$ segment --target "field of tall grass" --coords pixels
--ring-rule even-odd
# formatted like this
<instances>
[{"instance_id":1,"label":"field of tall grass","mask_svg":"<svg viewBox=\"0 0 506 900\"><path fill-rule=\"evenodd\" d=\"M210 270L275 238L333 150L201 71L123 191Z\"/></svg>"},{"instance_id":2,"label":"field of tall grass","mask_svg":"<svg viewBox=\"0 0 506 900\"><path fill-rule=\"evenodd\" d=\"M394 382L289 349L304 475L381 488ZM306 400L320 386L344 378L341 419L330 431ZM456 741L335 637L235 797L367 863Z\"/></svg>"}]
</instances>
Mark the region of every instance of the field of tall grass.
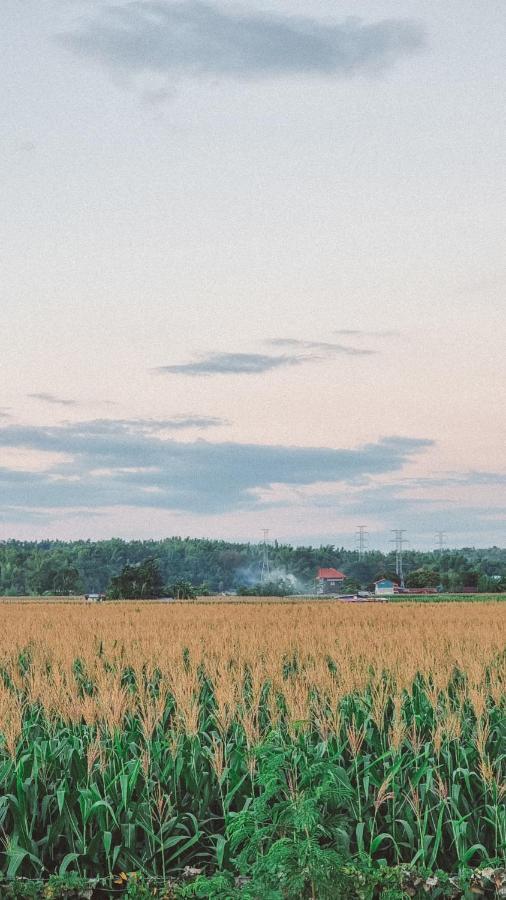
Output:
<instances>
[{"instance_id":1,"label":"field of tall grass","mask_svg":"<svg viewBox=\"0 0 506 900\"><path fill-rule=\"evenodd\" d=\"M326 602L266 605L111 603L101 605L53 604L1 604L0 608L0 872L7 878L74 872L87 876L136 871L165 880L191 866L213 877L201 879L198 896L275 898L336 897L336 871L354 861L387 866L416 865L424 872L458 872L477 865L506 865L506 605L498 603L389 604L354 606Z\"/></svg>"}]
</instances>

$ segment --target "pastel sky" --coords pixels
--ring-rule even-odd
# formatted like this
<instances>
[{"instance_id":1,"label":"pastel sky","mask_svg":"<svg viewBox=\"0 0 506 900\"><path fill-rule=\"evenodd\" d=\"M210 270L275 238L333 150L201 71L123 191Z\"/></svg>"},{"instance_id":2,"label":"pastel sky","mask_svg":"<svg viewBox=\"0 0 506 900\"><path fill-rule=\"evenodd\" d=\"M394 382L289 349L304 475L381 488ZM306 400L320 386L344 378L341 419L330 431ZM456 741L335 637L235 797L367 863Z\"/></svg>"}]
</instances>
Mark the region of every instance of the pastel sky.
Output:
<instances>
[{"instance_id":1,"label":"pastel sky","mask_svg":"<svg viewBox=\"0 0 506 900\"><path fill-rule=\"evenodd\" d=\"M505 315L506 5L498 0L201 0L3 0L0 9L0 237L1 259L0 538L155 537L175 534L258 541L265 526L280 541L353 545L357 523L368 525L370 546L388 548L391 528L405 528L412 547L432 548L436 530L445 530L450 546L503 544L506 537L505 399L506 371Z\"/></svg>"}]
</instances>

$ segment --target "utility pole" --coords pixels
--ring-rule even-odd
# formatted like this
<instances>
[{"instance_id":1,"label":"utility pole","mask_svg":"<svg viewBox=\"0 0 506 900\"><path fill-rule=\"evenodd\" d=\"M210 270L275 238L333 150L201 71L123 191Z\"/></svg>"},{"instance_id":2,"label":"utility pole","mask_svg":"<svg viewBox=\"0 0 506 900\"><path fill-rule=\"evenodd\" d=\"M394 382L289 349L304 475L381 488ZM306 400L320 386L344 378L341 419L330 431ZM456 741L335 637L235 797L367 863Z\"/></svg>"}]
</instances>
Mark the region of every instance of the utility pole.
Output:
<instances>
[{"instance_id":1,"label":"utility pole","mask_svg":"<svg viewBox=\"0 0 506 900\"><path fill-rule=\"evenodd\" d=\"M437 541L439 553L442 554L445 548L446 538L446 533L443 531L437 531L435 536Z\"/></svg>"},{"instance_id":2,"label":"utility pole","mask_svg":"<svg viewBox=\"0 0 506 900\"><path fill-rule=\"evenodd\" d=\"M263 535L262 560L261 571L261 583L264 584L270 582L270 572L269 549L269 529L266 528L262 529Z\"/></svg>"},{"instance_id":3,"label":"utility pole","mask_svg":"<svg viewBox=\"0 0 506 900\"><path fill-rule=\"evenodd\" d=\"M404 537L405 529L392 529L392 533L394 534L394 539L390 542L395 544L396 562L396 573L399 578L401 588L405 588L403 565L403 546L408 542Z\"/></svg>"},{"instance_id":4,"label":"utility pole","mask_svg":"<svg viewBox=\"0 0 506 900\"><path fill-rule=\"evenodd\" d=\"M356 539L357 543L359 560L362 560L364 556L366 548L368 534L366 525L358 525L357 528Z\"/></svg>"}]
</instances>

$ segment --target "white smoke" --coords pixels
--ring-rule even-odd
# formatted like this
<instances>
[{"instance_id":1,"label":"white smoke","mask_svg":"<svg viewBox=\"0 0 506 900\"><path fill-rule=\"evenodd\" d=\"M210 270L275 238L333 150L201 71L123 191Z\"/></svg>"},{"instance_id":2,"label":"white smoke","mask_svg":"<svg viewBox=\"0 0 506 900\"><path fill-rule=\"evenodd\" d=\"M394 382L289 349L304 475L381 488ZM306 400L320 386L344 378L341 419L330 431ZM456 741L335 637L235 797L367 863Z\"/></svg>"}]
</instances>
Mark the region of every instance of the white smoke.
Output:
<instances>
[{"instance_id":1,"label":"white smoke","mask_svg":"<svg viewBox=\"0 0 506 900\"><path fill-rule=\"evenodd\" d=\"M306 593L308 589L308 585L292 573L287 571L284 567L279 566L270 569L269 575L266 581L273 584L286 583L295 594L302 593ZM249 566L237 569L235 574L238 583L247 587L252 587L261 583L261 568L259 564L253 564Z\"/></svg>"}]
</instances>

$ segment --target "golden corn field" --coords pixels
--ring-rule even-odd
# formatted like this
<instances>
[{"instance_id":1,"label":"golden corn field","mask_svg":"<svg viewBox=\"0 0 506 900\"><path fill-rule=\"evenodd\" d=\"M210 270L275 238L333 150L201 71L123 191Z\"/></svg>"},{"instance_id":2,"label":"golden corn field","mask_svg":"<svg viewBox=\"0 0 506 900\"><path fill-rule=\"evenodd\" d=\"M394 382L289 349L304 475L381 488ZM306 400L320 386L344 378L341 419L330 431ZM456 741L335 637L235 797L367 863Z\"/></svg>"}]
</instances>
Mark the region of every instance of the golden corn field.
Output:
<instances>
[{"instance_id":1,"label":"golden corn field","mask_svg":"<svg viewBox=\"0 0 506 900\"><path fill-rule=\"evenodd\" d=\"M346 605L329 603L241 604L46 604L0 605L0 870L7 876L73 871L85 875L133 870L166 877L192 864L213 872L255 873L265 897L303 897L307 880L309 896L325 896L325 878L336 859L363 858L451 871L482 863L504 865L506 850L506 603L486 603Z\"/></svg>"}]
</instances>

